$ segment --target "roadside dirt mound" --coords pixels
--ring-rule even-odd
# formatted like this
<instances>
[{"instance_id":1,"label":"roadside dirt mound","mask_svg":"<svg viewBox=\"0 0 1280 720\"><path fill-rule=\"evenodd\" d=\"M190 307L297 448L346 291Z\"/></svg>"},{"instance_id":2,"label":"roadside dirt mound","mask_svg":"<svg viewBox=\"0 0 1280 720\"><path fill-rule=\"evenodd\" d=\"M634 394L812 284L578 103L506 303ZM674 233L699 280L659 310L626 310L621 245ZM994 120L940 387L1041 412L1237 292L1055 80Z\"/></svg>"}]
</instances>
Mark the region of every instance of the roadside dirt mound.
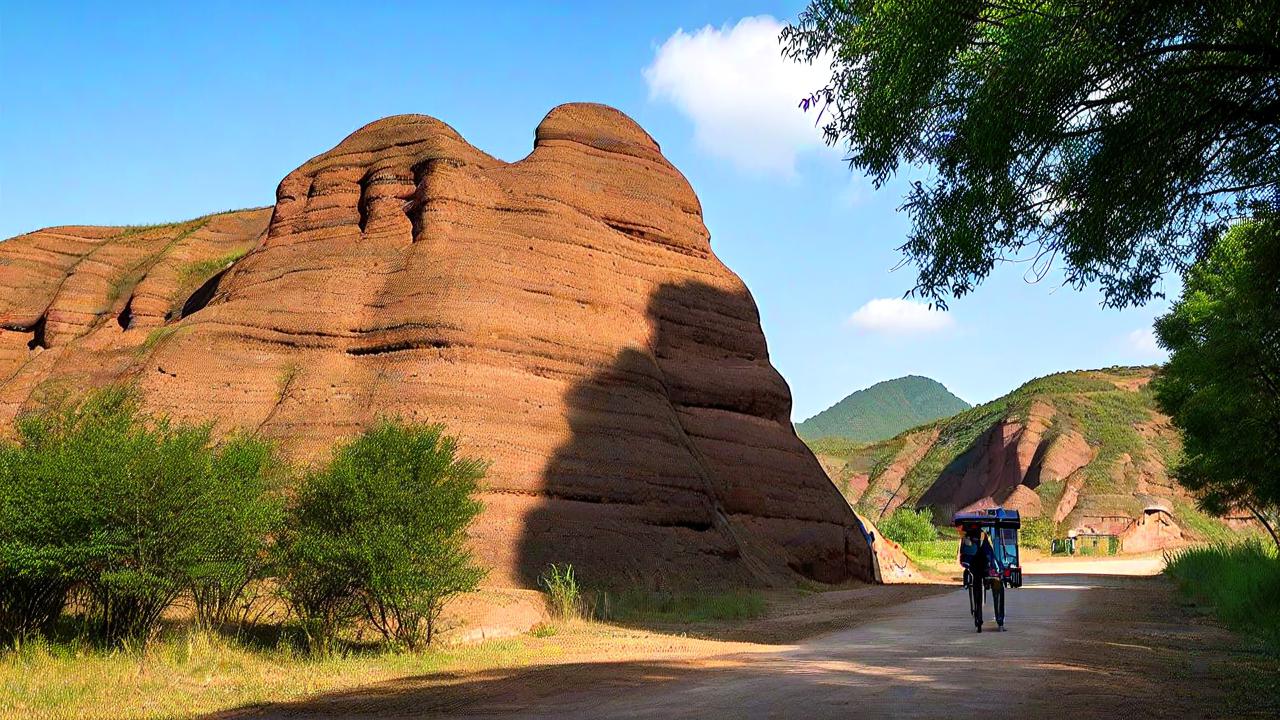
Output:
<instances>
[{"instance_id":1,"label":"roadside dirt mound","mask_svg":"<svg viewBox=\"0 0 1280 720\"><path fill-rule=\"evenodd\" d=\"M789 584L801 577L824 582L872 578L871 554L855 516L791 428L789 388L770 363L755 304L744 284L713 255L696 194L646 132L616 109L575 103L553 109L537 128L532 154L510 164L473 148L445 123L422 115L395 116L369 124L284 178L273 209L221 215L158 229L54 228L0 243L0 422L60 387L79 388L124 378L138 381L150 406L178 417L259 431L302 461L320 460L337 438L352 435L383 414L445 424L469 453L493 460L472 542L498 585L531 585L547 562L572 562L587 582L645 582L652 585Z\"/></svg>"}]
</instances>

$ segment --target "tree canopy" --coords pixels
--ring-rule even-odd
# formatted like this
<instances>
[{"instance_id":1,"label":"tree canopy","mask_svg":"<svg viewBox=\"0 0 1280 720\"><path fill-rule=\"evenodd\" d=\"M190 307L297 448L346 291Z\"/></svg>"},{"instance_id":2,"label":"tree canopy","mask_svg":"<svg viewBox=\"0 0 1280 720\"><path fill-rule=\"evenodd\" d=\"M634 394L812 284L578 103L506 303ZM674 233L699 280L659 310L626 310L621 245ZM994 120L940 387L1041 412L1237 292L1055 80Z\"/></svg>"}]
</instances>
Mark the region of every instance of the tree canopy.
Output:
<instances>
[{"instance_id":1,"label":"tree canopy","mask_svg":"<svg viewBox=\"0 0 1280 720\"><path fill-rule=\"evenodd\" d=\"M847 146L849 163L882 185L905 165L919 167L927 178L913 183L904 203L914 225L902 252L919 270L915 293L942 304L975 288L1000 260L1031 259L1039 275L1059 261L1071 286L1100 285L1110 306L1140 304L1158 294L1158 281L1167 270L1181 270L1204 253L1225 228L1280 191L1280 3L1261 0L1079 2L1011 0L815 0L781 35L789 58L832 64L832 80L801 102L817 111L829 144Z\"/></svg>"},{"instance_id":2,"label":"tree canopy","mask_svg":"<svg viewBox=\"0 0 1280 720\"><path fill-rule=\"evenodd\" d=\"M1220 512L1234 506L1246 505L1262 518L1280 508L1280 220L1271 215L1260 220L1238 224L1225 234L1207 257L1193 265L1186 274L1184 296L1155 325L1160 343L1172 353L1156 385L1157 400L1184 434L1184 459L1178 470L1180 483L1197 492L1206 508Z\"/></svg>"}]
</instances>

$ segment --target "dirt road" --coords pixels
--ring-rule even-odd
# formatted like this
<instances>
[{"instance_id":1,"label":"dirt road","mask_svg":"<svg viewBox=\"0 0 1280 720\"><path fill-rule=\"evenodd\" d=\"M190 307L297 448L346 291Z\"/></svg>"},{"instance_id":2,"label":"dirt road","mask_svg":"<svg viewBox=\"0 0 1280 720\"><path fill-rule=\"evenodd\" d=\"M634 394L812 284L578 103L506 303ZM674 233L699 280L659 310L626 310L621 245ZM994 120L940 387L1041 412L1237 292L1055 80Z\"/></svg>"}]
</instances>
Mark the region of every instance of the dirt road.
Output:
<instances>
[{"instance_id":1,"label":"dirt road","mask_svg":"<svg viewBox=\"0 0 1280 720\"><path fill-rule=\"evenodd\" d=\"M1008 632L974 633L961 588L884 609L872 620L794 644L679 661L583 662L465 677L409 679L291 705L258 709L250 715L271 717L448 716L499 718L865 718L1030 718L1239 717L1270 712L1239 689L1258 673L1274 672L1273 662L1241 646L1238 638L1208 623L1191 619L1162 579L1097 575L1030 576L1022 589L1008 592Z\"/></svg>"},{"instance_id":2,"label":"dirt road","mask_svg":"<svg viewBox=\"0 0 1280 720\"><path fill-rule=\"evenodd\" d=\"M670 684L659 692L632 691L601 699L589 693L561 698L538 709L560 717L663 718L681 716L696 708L707 717L786 717L800 711L812 718L883 717L990 717L998 700L1005 710L994 714L1008 716L1025 707L1025 700L1049 678L1059 638L1067 632L1086 594L1099 587L1096 579L1065 577L1037 580L1017 594L1010 592L1009 632L975 634L966 613L967 605L961 591L909 603L882 620L814 639L776 654L754 657L738 666ZM1009 688L1020 689L1004 701Z\"/></svg>"},{"instance_id":3,"label":"dirt road","mask_svg":"<svg viewBox=\"0 0 1280 720\"><path fill-rule=\"evenodd\" d=\"M1147 576L1159 575L1163 570L1165 565L1164 553L1149 553L1141 555L1106 556L1097 558L1075 557L1042 556L1024 563L1025 573L1040 575L1081 574L1096 575Z\"/></svg>"}]
</instances>

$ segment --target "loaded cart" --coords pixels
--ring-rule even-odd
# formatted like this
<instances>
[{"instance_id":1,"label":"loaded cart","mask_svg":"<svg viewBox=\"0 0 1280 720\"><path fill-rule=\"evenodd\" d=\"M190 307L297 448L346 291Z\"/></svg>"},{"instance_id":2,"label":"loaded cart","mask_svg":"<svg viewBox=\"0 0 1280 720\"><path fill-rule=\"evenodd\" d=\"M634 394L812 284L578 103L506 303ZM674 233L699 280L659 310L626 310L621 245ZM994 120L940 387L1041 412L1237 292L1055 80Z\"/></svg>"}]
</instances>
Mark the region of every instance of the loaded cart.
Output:
<instances>
[{"instance_id":1,"label":"loaded cart","mask_svg":"<svg viewBox=\"0 0 1280 720\"><path fill-rule=\"evenodd\" d=\"M998 563L1003 570L1002 579L1005 585L1016 588L1022 586L1022 573L1019 561L1018 532L1020 528L1020 516L1018 511L998 507L980 511L956 513L952 519L955 526L962 529L967 526L977 525L990 537ZM966 549L971 553L977 550L973 547L967 548L963 539L961 545L962 565Z\"/></svg>"},{"instance_id":2,"label":"loaded cart","mask_svg":"<svg viewBox=\"0 0 1280 720\"><path fill-rule=\"evenodd\" d=\"M1016 588L1022 586L1022 572L1019 561L1018 532L1021 523L1018 511L998 507L984 510L958 513L953 516L953 523L962 533L958 559L964 568L964 586L969 589L970 607L978 632L982 629L982 602L985 589L991 591L997 622L1002 630L1004 625L1004 590L1007 586Z\"/></svg>"}]
</instances>

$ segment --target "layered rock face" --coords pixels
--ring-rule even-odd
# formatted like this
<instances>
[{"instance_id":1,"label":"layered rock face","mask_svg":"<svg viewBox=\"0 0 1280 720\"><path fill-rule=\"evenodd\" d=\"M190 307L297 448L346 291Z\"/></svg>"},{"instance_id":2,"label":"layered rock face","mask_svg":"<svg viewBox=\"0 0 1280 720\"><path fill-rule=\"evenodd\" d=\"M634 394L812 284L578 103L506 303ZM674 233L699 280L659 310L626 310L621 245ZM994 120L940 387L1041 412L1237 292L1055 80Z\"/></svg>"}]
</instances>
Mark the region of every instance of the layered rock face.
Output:
<instances>
[{"instance_id":1,"label":"layered rock face","mask_svg":"<svg viewBox=\"0 0 1280 720\"><path fill-rule=\"evenodd\" d=\"M567 105L554 109L537 128L533 153L506 164L472 147L444 123L421 115L375 121L281 181L274 211L247 211L154 230L64 228L34 233L0 244L0 373L0 421L38 403L51 387L135 379L151 407L175 416L259 431L305 462L321 459L337 439L352 435L382 414L445 424L469 453L493 460L472 542L496 584L530 584L548 562L570 562L590 581L659 585L782 584L804 577L829 582L870 577L871 556L856 518L791 428L789 388L770 364L754 301L741 281L713 255L694 191L643 130L616 110L596 105Z\"/></svg>"},{"instance_id":2,"label":"layered rock face","mask_svg":"<svg viewBox=\"0 0 1280 720\"><path fill-rule=\"evenodd\" d=\"M141 353L173 330L184 311L192 312L233 261L251 251L264 237L271 210L267 208L214 215L186 222L146 227L55 227L0 242L0 433L7 433L13 417L23 408L38 405L46 392L62 393L135 376L142 370Z\"/></svg>"},{"instance_id":3,"label":"layered rock face","mask_svg":"<svg viewBox=\"0 0 1280 720\"><path fill-rule=\"evenodd\" d=\"M1079 488L1084 478L1080 471L1093 460L1096 452L1075 428L1050 433L1057 412L1053 405L1042 400L1034 400L1023 415L1001 420L984 433L975 444L972 461L949 466L920 499L920 504L966 510L999 506L1019 510L1024 516L1037 517L1045 513L1041 500L1034 490L1046 482L1066 485L1068 492L1064 492L1052 514L1056 523L1061 521L1076 507Z\"/></svg>"}]
</instances>

